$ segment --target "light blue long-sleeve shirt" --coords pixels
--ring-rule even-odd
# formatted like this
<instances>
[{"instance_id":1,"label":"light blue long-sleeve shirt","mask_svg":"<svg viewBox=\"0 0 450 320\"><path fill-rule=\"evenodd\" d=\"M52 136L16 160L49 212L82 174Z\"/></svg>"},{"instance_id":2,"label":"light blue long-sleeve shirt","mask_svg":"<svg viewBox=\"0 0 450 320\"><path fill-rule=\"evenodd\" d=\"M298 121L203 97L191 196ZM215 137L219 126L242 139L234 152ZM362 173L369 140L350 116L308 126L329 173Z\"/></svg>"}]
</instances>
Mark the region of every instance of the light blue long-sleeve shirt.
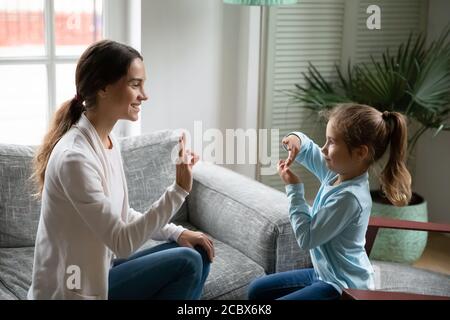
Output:
<instances>
[{"instance_id":1,"label":"light blue long-sleeve shirt","mask_svg":"<svg viewBox=\"0 0 450 320\"><path fill-rule=\"evenodd\" d=\"M367 172L350 180L345 181L336 186L332 186L338 177L336 173L328 169L324 158L318 146L305 135L299 132L293 132L301 141L301 149L295 160L304 166L320 180L321 186L311 208L305 200L303 183L286 185L286 191L289 202L289 216L298 244L302 249L309 250L314 268L320 279L332 285L342 294L342 288L374 289L373 269L365 250L365 239L372 203L370 192Z\"/></svg>"}]
</instances>

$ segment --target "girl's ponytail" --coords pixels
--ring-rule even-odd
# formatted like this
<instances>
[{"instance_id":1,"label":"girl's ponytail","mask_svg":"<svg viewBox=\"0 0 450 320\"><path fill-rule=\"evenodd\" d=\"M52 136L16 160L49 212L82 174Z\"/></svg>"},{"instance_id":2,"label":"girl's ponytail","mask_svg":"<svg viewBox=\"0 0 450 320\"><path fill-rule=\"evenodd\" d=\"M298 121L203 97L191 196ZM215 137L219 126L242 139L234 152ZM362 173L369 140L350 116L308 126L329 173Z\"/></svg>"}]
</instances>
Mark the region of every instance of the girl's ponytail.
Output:
<instances>
[{"instance_id":1,"label":"girl's ponytail","mask_svg":"<svg viewBox=\"0 0 450 320\"><path fill-rule=\"evenodd\" d=\"M389 160L381 173L380 178L381 187L384 193L390 202L396 206L400 206L407 205L411 198L411 176L405 165L407 149L407 126L404 118L399 112L389 112L385 111L382 116L389 134L390 150Z\"/></svg>"}]
</instances>

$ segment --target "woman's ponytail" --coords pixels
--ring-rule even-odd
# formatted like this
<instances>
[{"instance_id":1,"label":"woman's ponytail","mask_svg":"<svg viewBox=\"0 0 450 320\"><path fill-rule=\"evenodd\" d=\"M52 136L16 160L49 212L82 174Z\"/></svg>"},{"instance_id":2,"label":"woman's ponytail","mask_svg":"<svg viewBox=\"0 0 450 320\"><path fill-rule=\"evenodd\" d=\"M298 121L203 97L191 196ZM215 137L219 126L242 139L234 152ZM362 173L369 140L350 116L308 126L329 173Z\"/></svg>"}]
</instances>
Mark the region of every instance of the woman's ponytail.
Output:
<instances>
[{"instance_id":1,"label":"woman's ponytail","mask_svg":"<svg viewBox=\"0 0 450 320\"><path fill-rule=\"evenodd\" d=\"M37 187L37 193L34 195L39 198L41 197L43 188L46 169L50 155L54 147L61 138L80 118L84 110L84 106L79 95L77 95L72 99L64 102L54 115L49 129L44 138L43 144L39 148L33 160L34 170L33 174L31 177L34 181Z\"/></svg>"},{"instance_id":2,"label":"woman's ponytail","mask_svg":"<svg viewBox=\"0 0 450 320\"><path fill-rule=\"evenodd\" d=\"M399 112L389 112L385 111L382 116L387 128L389 134L390 152L389 159L385 167L381 173L380 180L382 190L390 202L396 206L400 206L407 205L411 198L411 176L406 167L407 139L407 126L404 118Z\"/></svg>"}]
</instances>

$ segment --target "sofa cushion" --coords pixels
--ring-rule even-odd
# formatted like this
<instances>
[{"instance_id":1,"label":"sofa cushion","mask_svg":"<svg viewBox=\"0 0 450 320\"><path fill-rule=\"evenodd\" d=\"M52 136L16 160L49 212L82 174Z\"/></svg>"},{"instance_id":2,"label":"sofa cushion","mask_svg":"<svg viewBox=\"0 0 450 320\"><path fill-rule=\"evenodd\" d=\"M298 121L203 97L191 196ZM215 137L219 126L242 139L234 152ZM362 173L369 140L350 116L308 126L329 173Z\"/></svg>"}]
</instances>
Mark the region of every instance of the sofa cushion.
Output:
<instances>
[{"instance_id":1,"label":"sofa cushion","mask_svg":"<svg viewBox=\"0 0 450 320\"><path fill-rule=\"evenodd\" d=\"M32 172L32 160L37 146L31 146L4 144L0 144L0 247L22 247L34 245L40 211L40 202L32 196L34 192L29 178ZM175 167L171 160L171 152L177 144L178 137L174 136L172 131L166 130L135 137L131 137L119 139L121 146L130 199L130 205L138 211L143 212L162 195L164 191L175 180ZM187 206L183 206L173 219L186 220Z\"/></svg>"},{"instance_id":2,"label":"sofa cushion","mask_svg":"<svg viewBox=\"0 0 450 320\"><path fill-rule=\"evenodd\" d=\"M264 275L264 269L238 251L219 241L213 239L215 247L215 252L216 256L206 283L203 294L202 299L246 299L247 285L255 278ZM0 299L26 299L28 289L31 284L32 265L34 250L33 246L23 248L0 248ZM162 242L158 241L150 240L138 250L142 250ZM190 225L184 223L185 227L194 230L196 229ZM4 284L3 291L1 285Z\"/></svg>"},{"instance_id":3,"label":"sofa cushion","mask_svg":"<svg viewBox=\"0 0 450 320\"><path fill-rule=\"evenodd\" d=\"M239 251L218 240L211 237L213 240L215 251L215 257L210 269L210 273L205 284L204 290L202 295L202 299L210 300L211 299L221 299L225 300L234 299L246 299L247 289L248 285L252 280L265 274L264 269L259 265ZM160 241L149 240L140 250L157 245ZM195 227L187 223L180 224L191 230L197 230Z\"/></svg>"},{"instance_id":4,"label":"sofa cushion","mask_svg":"<svg viewBox=\"0 0 450 320\"><path fill-rule=\"evenodd\" d=\"M216 251L216 256L211 268L210 274L205 285L202 299L242 299L246 298L247 287L250 281L264 274L264 269L238 251L217 240L213 240ZM375 270L376 290L407 292L432 295L450 296L450 276L396 263L372 261ZM0 300L7 299L26 299L26 295L31 282L31 276L34 248L29 246L24 248L0 248ZM140 250L161 243L150 239ZM190 229L194 229L191 225L183 224Z\"/></svg>"},{"instance_id":5,"label":"sofa cushion","mask_svg":"<svg viewBox=\"0 0 450 320\"><path fill-rule=\"evenodd\" d=\"M0 300L18 300L18 298L7 288L0 282Z\"/></svg>"},{"instance_id":6,"label":"sofa cushion","mask_svg":"<svg viewBox=\"0 0 450 320\"><path fill-rule=\"evenodd\" d=\"M35 152L35 147L29 146L0 144L0 247L15 247L30 246L34 245L40 211L40 202L32 197L33 192L32 185L30 180L32 160Z\"/></svg>"},{"instance_id":7,"label":"sofa cushion","mask_svg":"<svg viewBox=\"0 0 450 320\"><path fill-rule=\"evenodd\" d=\"M150 208L151 204L161 196L167 187L173 183L175 179L175 166L171 160L171 155L178 142L178 136L174 135L173 131L168 130L164 130L138 136L119 139L128 189L130 206L134 209L140 212L144 212ZM187 207L183 206L178 213L174 216L173 220L186 221Z\"/></svg>"},{"instance_id":8,"label":"sofa cushion","mask_svg":"<svg viewBox=\"0 0 450 320\"><path fill-rule=\"evenodd\" d=\"M21 248L0 248L0 282L19 299L26 299L27 292L31 284L32 267L34 252L34 247L25 247Z\"/></svg>"},{"instance_id":9,"label":"sofa cushion","mask_svg":"<svg viewBox=\"0 0 450 320\"><path fill-rule=\"evenodd\" d=\"M188 200L189 220L192 224L213 235L220 240L243 253L264 268L267 273L286 271L294 269L311 267L311 263L309 251L301 249L297 244L288 215L288 203L286 195L263 184L225 168L200 161L194 168L194 180L193 189Z\"/></svg>"},{"instance_id":10,"label":"sofa cushion","mask_svg":"<svg viewBox=\"0 0 450 320\"><path fill-rule=\"evenodd\" d=\"M429 295L446 296L450 296L450 276L414 267L409 265L397 263L371 260L375 273L375 289L383 291L404 292Z\"/></svg>"}]
</instances>

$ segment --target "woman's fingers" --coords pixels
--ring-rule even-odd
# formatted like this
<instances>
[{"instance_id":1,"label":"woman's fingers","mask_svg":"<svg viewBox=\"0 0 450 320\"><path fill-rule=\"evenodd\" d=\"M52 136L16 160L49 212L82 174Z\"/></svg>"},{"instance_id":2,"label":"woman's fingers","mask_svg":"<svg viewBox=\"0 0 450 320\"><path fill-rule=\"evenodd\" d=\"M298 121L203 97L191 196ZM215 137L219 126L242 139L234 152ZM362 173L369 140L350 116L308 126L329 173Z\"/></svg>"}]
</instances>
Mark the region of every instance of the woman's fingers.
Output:
<instances>
[{"instance_id":1,"label":"woman's fingers","mask_svg":"<svg viewBox=\"0 0 450 320\"><path fill-rule=\"evenodd\" d=\"M207 240L207 241L211 247L212 249L212 256L215 257L215 252L214 245L212 241L209 237L205 236Z\"/></svg>"},{"instance_id":2,"label":"woman's fingers","mask_svg":"<svg viewBox=\"0 0 450 320\"><path fill-rule=\"evenodd\" d=\"M185 149L184 151L185 143L185 136L184 132L183 132L179 139L179 156L181 159L184 155Z\"/></svg>"},{"instance_id":3,"label":"woman's fingers","mask_svg":"<svg viewBox=\"0 0 450 320\"><path fill-rule=\"evenodd\" d=\"M185 145L186 139L185 133L183 132L179 139L179 163L183 164L187 164L191 166L191 167L197 163L199 159L199 156L193 152L190 152L192 151L186 149Z\"/></svg>"},{"instance_id":4,"label":"woman's fingers","mask_svg":"<svg viewBox=\"0 0 450 320\"><path fill-rule=\"evenodd\" d=\"M214 247L212 243L205 234L203 237L202 246L205 250L207 253L209 260L212 262L215 255L214 251Z\"/></svg>"},{"instance_id":5,"label":"woman's fingers","mask_svg":"<svg viewBox=\"0 0 450 320\"><path fill-rule=\"evenodd\" d=\"M191 166L191 167L195 165L198 161L199 160L199 156L196 153L192 152L189 151L189 156L190 154L188 161L188 162Z\"/></svg>"},{"instance_id":6,"label":"woman's fingers","mask_svg":"<svg viewBox=\"0 0 450 320\"><path fill-rule=\"evenodd\" d=\"M190 192L192 188L192 172L190 164L190 160L191 154L188 150L185 150L185 134L183 133L179 140L179 156L177 160L176 173L176 183L181 187L188 192Z\"/></svg>"}]
</instances>

